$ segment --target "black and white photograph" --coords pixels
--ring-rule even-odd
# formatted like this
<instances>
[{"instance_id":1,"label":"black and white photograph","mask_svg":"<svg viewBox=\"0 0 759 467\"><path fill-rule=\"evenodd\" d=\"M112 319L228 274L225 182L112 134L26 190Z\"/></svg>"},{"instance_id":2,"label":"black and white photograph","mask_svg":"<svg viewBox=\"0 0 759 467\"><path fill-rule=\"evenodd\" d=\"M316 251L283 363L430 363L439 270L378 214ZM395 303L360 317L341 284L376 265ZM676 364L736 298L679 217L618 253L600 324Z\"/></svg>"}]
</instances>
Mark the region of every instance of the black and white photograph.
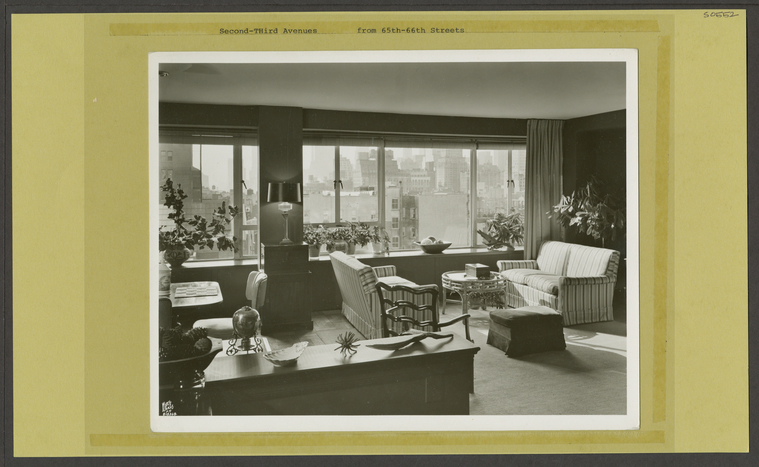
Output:
<instances>
[{"instance_id":1,"label":"black and white photograph","mask_svg":"<svg viewBox=\"0 0 759 467\"><path fill-rule=\"evenodd\" d=\"M154 432L633 430L640 427L638 175L638 55L634 49L570 49L562 50L470 50L299 52L158 52L149 55L150 143L150 293L150 422Z\"/></svg>"}]
</instances>

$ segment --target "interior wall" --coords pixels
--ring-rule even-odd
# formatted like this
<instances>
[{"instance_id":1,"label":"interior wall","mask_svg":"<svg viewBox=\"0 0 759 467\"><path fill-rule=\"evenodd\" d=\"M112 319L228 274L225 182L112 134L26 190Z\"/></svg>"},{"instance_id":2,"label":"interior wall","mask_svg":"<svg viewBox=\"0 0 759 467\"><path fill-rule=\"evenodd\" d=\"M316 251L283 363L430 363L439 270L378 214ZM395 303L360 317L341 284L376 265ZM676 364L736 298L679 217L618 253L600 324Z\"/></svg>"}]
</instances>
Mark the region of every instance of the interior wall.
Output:
<instances>
[{"instance_id":1,"label":"interior wall","mask_svg":"<svg viewBox=\"0 0 759 467\"><path fill-rule=\"evenodd\" d=\"M260 106L258 114L259 174L260 189L259 194L260 218L259 230L261 244L278 243L285 237L285 226L281 211L278 210L278 203L269 203L267 199L269 183L286 182L303 184L302 142L303 136L302 120L304 111L300 108ZM302 242L302 225L303 213L302 204L294 203L288 217L289 237L294 242Z\"/></svg>"},{"instance_id":2,"label":"interior wall","mask_svg":"<svg viewBox=\"0 0 759 467\"><path fill-rule=\"evenodd\" d=\"M619 191L623 197L626 192L626 112L622 110L607 113L567 120L563 130L564 147L563 180L563 194L568 195L594 177L609 187ZM576 234L570 230L566 234L566 240L570 242L597 246L593 238ZM622 252L623 257L626 249L624 239L618 238L613 244L606 246Z\"/></svg>"}]
</instances>

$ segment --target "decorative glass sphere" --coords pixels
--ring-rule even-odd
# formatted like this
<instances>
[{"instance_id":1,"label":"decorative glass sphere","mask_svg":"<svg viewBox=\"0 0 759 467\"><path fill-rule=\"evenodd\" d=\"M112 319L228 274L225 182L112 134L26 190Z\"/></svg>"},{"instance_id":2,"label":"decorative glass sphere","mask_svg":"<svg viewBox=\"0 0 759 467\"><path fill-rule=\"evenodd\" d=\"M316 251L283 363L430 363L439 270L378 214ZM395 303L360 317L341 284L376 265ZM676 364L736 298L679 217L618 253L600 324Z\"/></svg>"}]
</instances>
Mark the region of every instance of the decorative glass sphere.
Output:
<instances>
[{"instance_id":1,"label":"decorative glass sphere","mask_svg":"<svg viewBox=\"0 0 759 467\"><path fill-rule=\"evenodd\" d=\"M238 310L233 314L232 321L234 329L239 336L243 338L249 338L260 334L261 324L260 313L256 310L249 306L244 306Z\"/></svg>"}]
</instances>

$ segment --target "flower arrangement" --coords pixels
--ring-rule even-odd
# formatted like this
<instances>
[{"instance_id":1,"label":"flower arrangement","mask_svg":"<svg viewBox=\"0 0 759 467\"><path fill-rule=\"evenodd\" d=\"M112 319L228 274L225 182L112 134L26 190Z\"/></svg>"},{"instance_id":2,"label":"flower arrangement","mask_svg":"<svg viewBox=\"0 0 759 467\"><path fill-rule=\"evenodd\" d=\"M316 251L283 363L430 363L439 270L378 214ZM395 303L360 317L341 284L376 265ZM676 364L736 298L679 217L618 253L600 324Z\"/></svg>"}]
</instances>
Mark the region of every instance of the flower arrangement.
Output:
<instances>
[{"instance_id":1,"label":"flower arrangement","mask_svg":"<svg viewBox=\"0 0 759 467\"><path fill-rule=\"evenodd\" d=\"M515 212L510 214L496 213L493 218L486 221L486 226L485 231L478 229L478 232L483 238L485 245L490 249L496 249L504 246L512 250L515 244L521 245L524 240L524 220L522 214L518 212Z\"/></svg>"},{"instance_id":2,"label":"flower arrangement","mask_svg":"<svg viewBox=\"0 0 759 467\"><path fill-rule=\"evenodd\" d=\"M347 242L353 243L360 246L365 246L373 241L372 231L369 226L364 223L354 223L348 222L348 228L350 232L350 238Z\"/></svg>"},{"instance_id":3,"label":"flower arrangement","mask_svg":"<svg viewBox=\"0 0 759 467\"><path fill-rule=\"evenodd\" d=\"M317 228L316 228L311 225L305 225L303 233L303 241L310 246L315 247L319 247L325 243L326 238L327 234L327 230L321 225Z\"/></svg>"},{"instance_id":4,"label":"flower arrangement","mask_svg":"<svg viewBox=\"0 0 759 467\"><path fill-rule=\"evenodd\" d=\"M164 205L172 210L167 217L174 222L174 228L170 229L165 226L159 227L159 251L164 252L168 262L173 266L177 266L190 257L188 253L180 256L168 254L168 252L191 250L197 246L200 249L217 247L221 251L229 250L237 251L237 238L227 236L226 229L239 211L234 205L226 206L224 202L213 212L213 216L210 222L200 215L196 215L189 219L185 217L183 200L187 198L180 185L174 186L171 179L167 179L161 189L165 194Z\"/></svg>"}]
</instances>

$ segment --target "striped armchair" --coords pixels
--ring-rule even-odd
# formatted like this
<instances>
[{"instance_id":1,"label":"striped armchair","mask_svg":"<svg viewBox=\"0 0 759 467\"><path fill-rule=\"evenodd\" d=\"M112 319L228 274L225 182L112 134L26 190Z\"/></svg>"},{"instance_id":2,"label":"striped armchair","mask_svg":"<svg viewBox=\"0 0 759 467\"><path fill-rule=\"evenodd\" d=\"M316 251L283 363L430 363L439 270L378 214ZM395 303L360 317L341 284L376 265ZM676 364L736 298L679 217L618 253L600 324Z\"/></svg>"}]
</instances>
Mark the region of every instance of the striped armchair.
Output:
<instances>
[{"instance_id":1,"label":"striped armchair","mask_svg":"<svg viewBox=\"0 0 759 467\"><path fill-rule=\"evenodd\" d=\"M396 268L392 265L373 268L342 252L335 252L329 255L342 298L342 312L353 326L367 339L382 338L381 312L379 298L375 286L378 281L391 285L403 285L416 288L418 285L396 275ZM405 299L415 303L426 298L400 292L396 292L397 296L391 298L396 299ZM429 320L428 316L414 316L418 320ZM428 303L417 303L423 305Z\"/></svg>"},{"instance_id":2,"label":"striped armchair","mask_svg":"<svg viewBox=\"0 0 759 467\"><path fill-rule=\"evenodd\" d=\"M501 274L507 281L507 304L514 308L539 305L547 306L561 313L564 326L613 320L613 296L620 256L619 252L613 250L552 241L542 243L537 260L518 260L514 261L502 260L497 262Z\"/></svg>"}]
</instances>

